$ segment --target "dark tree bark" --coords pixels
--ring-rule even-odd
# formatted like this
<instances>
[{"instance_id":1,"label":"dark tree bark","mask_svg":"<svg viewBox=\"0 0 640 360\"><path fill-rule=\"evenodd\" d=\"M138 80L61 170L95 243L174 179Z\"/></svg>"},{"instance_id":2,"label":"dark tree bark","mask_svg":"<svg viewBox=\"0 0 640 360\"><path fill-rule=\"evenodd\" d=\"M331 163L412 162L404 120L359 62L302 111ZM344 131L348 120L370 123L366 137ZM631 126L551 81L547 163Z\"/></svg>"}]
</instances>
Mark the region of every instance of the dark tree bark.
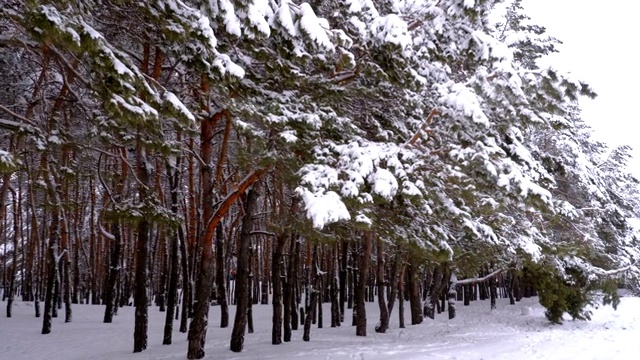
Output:
<instances>
[{"instance_id":1,"label":"dark tree bark","mask_svg":"<svg viewBox=\"0 0 640 360\"><path fill-rule=\"evenodd\" d=\"M345 308L345 303L347 300L347 276L348 254L348 244L345 240L340 243L341 253L340 260L339 283L339 293L340 315L340 322L344 322Z\"/></svg>"},{"instance_id":2,"label":"dark tree bark","mask_svg":"<svg viewBox=\"0 0 640 360\"><path fill-rule=\"evenodd\" d=\"M436 266L433 271L433 273L430 277L431 280L428 285L428 301L425 301L423 310L424 314L422 315L431 319L435 318L436 309L438 305L437 297L439 284L442 279L442 274L439 266Z\"/></svg>"},{"instance_id":3,"label":"dark tree bark","mask_svg":"<svg viewBox=\"0 0 640 360\"><path fill-rule=\"evenodd\" d=\"M333 250L333 253L329 260L331 270L330 275L329 294L331 306L331 327L337 327L341 325L341 315L339 295L341 290L339 286L339 261L340 247L337 243Z\"/></svg>"},{"instance_id":4,"label":"dark tree bark","mask_svg":"<svg viewBox=\"0 0 640 360\"><path fill-rule=\"evenodd\" d=\"M166 303L166 295L169 275L170 273L168 247L166 243L166 239L163 235L161 240L159 238L160 246L159 257L161 258L160 263L161 272L156 299L157 306L159 307L159 312L165 312L167 304Z\"/></svg>"},{"instance_id":5,"label":"dark tree bark","mask_svg":"<svg viewBox=\"0 0 640 360\"><path fill-rule=\"evenodd\" d=\"M149 222L145 219L141 219L137 227L138 235L136 246L135 281L135 292L134 296L135 310L134 345L134 353L143 351L147 348L148 312L147 277L148 244L149 236Z\"/></svg>"},{"instance_id":6,"label":"dark tree bark","mask_svg":"<svg viewBox=\"0 0 640 360\"><path fill-rule=\"evenodd\" d=\"M48 275L45 296L45 300L43 321L42 334L50 334L52 326L53 310L55 306L54 301L54 284L57 271L57 263L55 245L51 245L48 249L49 254L47 263ZM53 242L53 239L49 240Z\"/></svg>"},{"instance_id":7,"label":"dark tree bark","mask_svg":"<svg viewBox=\"0 0 640 360\"><path fill-rule=\"evenodd\" d=\"M180 266L179 246L180 238L184 238L184 235L181 236L177 234L182 232L182 228L178 227L174 232L169 252L170 262L170 267L169 285L167 297L167 310L165 320L163 340L163 345L170 345L172 341L173 323L176 310L177 291L179 278Z\"/></svg>"},{"instance_id":8,"label":"dark tree bark","mask_svg":"<svg viewBox=\"0 0 640 360\"><path fill-rule=\"evenodd\" d=\"M490 305L492 310L497 308L496 307L497 290L496 283L496 278L495 276L490 279L489 278L490 294ZM489 272L489 273L493 272L492 268Z\"/></svg>"},{"instance_id":9,"label":"dark tree bark","mask_svg":"<svg viewBox=\"0 0 640 360\"><path fill-rule=\"evenodd\" d=\"M59 209L53 207L51 214L50 236L48 250L48 260L46 263L47 276L43 322L42 334L49 334L51 331L53 314L53 310L55 306L54 290L56 278L58 275L58 261L56 252L60 237L59 220Z\"/></svg>"},{"instance_id":10,"label":"dark tree bark","mask_svg":"<svg viewBox=\"0 0 640 360\"><path fill-rule=\"evenodd\" d=\"M70 274L71 263L70 248L68 242L68 232L66 222L66 218L63 218L61 222L61 231L62 229L61 237L62 257L64 260L61 267L61 283L60 281L61 299L63 300L65 309L65 323L72 322L71 282L71 272Z\"/></svg>"},{"instance_id":11,"label":"dark tree bark","mask_svg":"<svg viewBox=\"0 0 640 360\"><path fill-rule=\"evenodd\" d=\"M137 239L135 251L135 292L134 296L135 310L134 343L134 353L143 351L147 348L148 334L148 297L147 293L148 281L148 259L150 232L150 223L148 217L145 216L139 220L137 228ZM140 140L136 149L136 169L137 177L140 182L138 186L139 199L142 204L146 203L150 196L150 177L146 150Z\"/></svg>"},{"instance_id":12,"label":"dark tree bark","mask_svg":"<svg viewBox=\"0 0 640 360\"><path fill-rule=\"evenodd\" d=\"M283 253L286 242L287 236L286 234L281 234L276 237L276 242L272 258L271 278L273 293L272 305L273 309L272 324L272 344L276 345L282 342L283 305L282 273L283 271Z\"/></svg>"},{"instance_id":13,"label":"dark tree bark","mask_svg":"<svg viewBox=\"0 0 640 360\"><path fill-rule=\"evenodd\" d=\"M360 271L357 290L356 293L356 306L357 310L356 317L356 336L366 336L366 326L367 324L365 302L365 294L367 285L367 281L372 249L373 235L372 231L365 231L363 235L363 243L362 254L360 259L359 270Z\"/></svg>"},{"instance_id":14,"label":"dark tree bark","mask_svg":"<svg viewBox=\"0 0 640 360\"><path fill-rule=\"evenodd\" d=\"M380 310L380 322L379 326L376 326L375 331L379 333L385 333L389 326L389 313L388 306L385 299L385 286L384 282L385 264L385 257L382 239L378 236L376 241L377 249L377 266L376 277L378 297L378 303Z\"/></svg>"},{"instance_id":15,"label":"dark tree bark","mask_svg":"<svg viewBox=\"0 0 640 360\"><path fill-rule=\"evenodd\" d=\"M252 217L257 204L258 193L256 189L250 189L247 194L244 203L244 215L242 221L241 232L237 247L236 293L238 294L237 299L236 310L230 343L230 350L234 352L241 352L243 348L245 331L247 324L247 311L250 298L249 291L251 291L249 278L251 265L249 261L251 242L251 233L253 225Z\"/></svg>"},{"instance_id":16,"label":"dark tree bark","mask_svg":"<svg viewBox=\"0 0 640 360\"><path fill-rule=\"evenodd\" d=\"M257 300L258 289L255 283L255 279L253 271L253 266L254 248L251 244L249 254L249 274L248 289L247 316L247 331L249 334L254 333L253 318L253 307L254 301L258 301Z\"/></svg>"},{"instance_id":17,"label":"dark tree bark","mask_svg":"<svg viewBox=\"0 0 640 360\"><path fill-rule=\"evenodd\" d=\"M18 217L16 214L19 214L18 209L18 198L17 200L15 192L12 188L13 200L13 212L14 216L13 227L13 241L12 262L9 273L9 282L8 291L7 297L6 314L7 318L12 317L12 307L15 295L16 289L16 285L15 283L18 260L17 257L17 253L19 248L18 243L18 239L20 232Z\"/></svg>"},{"instance_id":18,"label":"dark tree bark","mask_svg":"<svg viewBox=\"0 0 640 360\"><path fill-rule=\"evenodd\" d=\"M405 292L404 285L406 277L405 270L406 270L406 266L404 263L401 267L399 279L398 284L398 294L399 306L398 310L399 316L399 328L405 328L404 315L404 304Z\"/></svg>"},{"instance_id":19,"label":"dark tree bark","mask_svg":"<svg viewBox=\"0 0 640 360\"><path fill-rule=\"evenodd\" d=\"M323 328L323 312L322 305L324 301L324 293L325 283L323 275L318 275L320 276L319 283L319 287L315 290L317 293L317 298L318 296L316 310L314 311L317 311L317 322L318 328Z\"/></svg>"},{"instance_id":20,"label":"dark tree bark","mask_svg":"<svg viewBox=\"0 0 640 360\"><path fill-rule=\"evenodd\" d=\"M286 270L286 274L283 278L283 326L284 330L283 335L283 341L287 342L291 341L292 331L292 309L295 309L293 294L293 289L292 289L294 280L292 278L293 269L292 268L295 244L295 237L292 235L289 247L289 259ZM274 291L274 298L275 296L275 289Z\"/></svg>"},{"instance_id":21,"label":"dark tree bark","mask_svg":"<svg viewBox=\"0 0 640 360\"><path fill-rule=\"evenodd\" d=\"M395 285L399 281L403 281L400 275L401 270L403 265L403 259L404 255L400 249L396 249L396 253L394 257L394 261L392 269L391 278L389 282L389 286L390 290L389 293L389 297L387 305L388 313L389 313L388 317L391 318L392 313L398 293L399 287Z\"/></svg>"},{"instance_id":22,"label":"dark tree bark","mask_svg":"<svg viewBox=\"0 0 640 360\"><path fill-rule=\"evenodd\" d=\"M289 280L291 283L290 287L291 291L290 298L291 296L291 330L298 330L299 318L297 310L299 302L298 300L299 288L299 266L301 246L300 241L297 235L294 242L294 248L292 258L290 264L290 275Z\"/></svg>"},{"instance_id":23,"label":"dark tree bark","mask_svg":"<svg viewBox=\"0 0 640 360\"><path fill-rule=\"evenodd\" d=\"M415 265L411 264L408 269L409 269L408 274L409 297L411 317L411 324L416 325L422 323L423 317L421 302L420 286L419 271Z\"/></svg>"},{"instance_id":24,"label":"dark tree bark","mask_svg":"<svg viewBox=\"0 0 640 360\"><path fill-rule=\"evenodd\" d=\"M225 252L224 254L224 237L222 225L220 223L216 229L216 273L217 302L220 306L221 317L220 320L220 328L226 328L229 324L229 310L227 298L226 280Z\"/></svg>"},{"instance_id":25,"label":"dark tree bark","mask_svg":"<svg viewBox=\"0 0 640 360\"><path fill-rule=\"evenodd\" d=\"M170 261L169 266L170 270L169 281L169 287L167 297L167 311L165 321L163 339L163 345L170 345L172 341L173 323L176 310L177 291L179 279L180 267L180 256L179 247L181 242L184 242L184 233L181 225L174 229L169 250L169 255ZM173 214L178 214L179 208L179 173L175 170L173 175L169 177L171 192L171 209ZM176 167L179 168L180 158L176 160ZM173 170L169 166L169 171Z\"/></svg>"},{"instance_id":26,"label":"dark tree bark","mask_svg":"<svg viewBox=\"0 0 640 360\"><path fill-rule=\"evenodd\" d=\"M463 285L462 287L464 294L464 306L468 306L470 305L470 301L473 295L472 294L472 286L474 286L473 284L469 284L467 285Z\"/></svg>"},{"instance_id":27,"label":"dark tree bark","mask_svg":"<svg viewBox=\"0 0 640 360\"><path fill-rule=\"evenodd\" d=\"M515 269L512 268L509 273L509 281L507 290L509 299L510 299L510 305L515 305L516 301L514 295L516 287L516 278Z\"/></svg>"},{"instance_id":28,"label":"dark tree bark","mask_svg":"<svg viewBox=\"0 0 640 360\"><path fill-rule=\"evenodd\" d=\"M313 277L313 283L307 289L310 293L309 307L308 307L306 315L304 318L303 341L310 341L310 331L312 323L313 314L317 305L317 301L319 292L318 287L321 278L318 270L317 250L317 246L314 246L314 249L312 257L312 262L310 271Z\"/></svg>"},{"instance_id":29,"label":"dark tree bark","mask_svg":"<svg viewBox=\"0 0 640 360\"><path fill-rule=\"evenodd\" d=\"M109 270L109 276L105 293L105 300L106 304L103 322L108 323L112 322L115 310L117 308L116 297L116 288L118 279L120 272L120 262L121 242L120 227L117 220L112 220L110 230L113 237L111 240L111 256Z\"/></svg>"}]
</instances>

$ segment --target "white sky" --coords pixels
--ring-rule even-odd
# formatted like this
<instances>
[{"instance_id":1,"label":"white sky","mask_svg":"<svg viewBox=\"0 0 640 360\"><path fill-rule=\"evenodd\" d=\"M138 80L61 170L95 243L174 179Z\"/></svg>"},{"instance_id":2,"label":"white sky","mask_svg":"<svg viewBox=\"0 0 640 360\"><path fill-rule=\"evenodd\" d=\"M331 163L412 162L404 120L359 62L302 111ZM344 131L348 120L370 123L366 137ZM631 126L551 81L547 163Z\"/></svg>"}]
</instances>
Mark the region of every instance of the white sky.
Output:
<instances>
[{"instance_id":1,"label":"white sky","mask_svg":"<svg viewBox=\"0 0 640 360\"><path fill-rule=\"evenodd\" d=\"M637 17L640 12L640 2L633 0L610 0L606 1L586 0L523 0L522 4L533 23L546 27L548 34L557 38L563 42L559 47L560 53L550 56L544 63L559 70L571 72L574 77L586 82L599 94L595 100L585 99L581 101L582 116L595 130L594 137L613 146L625 144L633 147L633 159L630 170L640 177L640 115L636 109L640 101L638 89L640 85L639 40L640 30L637 25Z\"/></svg>"}]
</instances>

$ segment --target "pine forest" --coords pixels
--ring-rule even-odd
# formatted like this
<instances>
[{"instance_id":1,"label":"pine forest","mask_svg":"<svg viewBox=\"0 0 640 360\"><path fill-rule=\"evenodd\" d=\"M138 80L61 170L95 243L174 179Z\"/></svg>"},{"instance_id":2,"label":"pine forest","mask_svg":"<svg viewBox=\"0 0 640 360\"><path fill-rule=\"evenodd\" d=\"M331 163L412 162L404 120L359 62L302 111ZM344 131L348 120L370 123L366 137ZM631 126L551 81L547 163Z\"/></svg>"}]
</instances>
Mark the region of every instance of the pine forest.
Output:
<instances>
[{"instance_id":1,"label":"pine forest","mask_svg":"<svg viewBox=\"0 0 640 360\"><path fill-rule=\"evenodd\" d=\"M131 351L142 352L150 345L148 326L149 312L165 312L163 344L184 343L187 359L204 358L208 327L232 328L225 351L242 352L253 329L254 307L269 308L272 344L313 340L314 327L352 327L354 336L388 332L392 316L402 327L426 323L439 316L456 318L456 306L487 299L487 308L503 297L513 304L537 295L549 322L561 324L564 316L589 321L592 304L618 305L620 286L639 291L637 262L640 258L640 196L638 182L627 167L631 147L612 147L592 137L592 128L582 120L578 99L596 96L596 89L567 74L537 65L539 59L556 51L558 41L527 17L519 0L347 0L299 2L295 0L0 0L0 292L6 308L0 322L10 323L16 301L30 302L45 335L73 320L74 308L90 304L103 313L103 323L111 323L122 307L135 307ZM379 307L379 318L366 315L367 302Z\"/></svg>"}]
</instances>

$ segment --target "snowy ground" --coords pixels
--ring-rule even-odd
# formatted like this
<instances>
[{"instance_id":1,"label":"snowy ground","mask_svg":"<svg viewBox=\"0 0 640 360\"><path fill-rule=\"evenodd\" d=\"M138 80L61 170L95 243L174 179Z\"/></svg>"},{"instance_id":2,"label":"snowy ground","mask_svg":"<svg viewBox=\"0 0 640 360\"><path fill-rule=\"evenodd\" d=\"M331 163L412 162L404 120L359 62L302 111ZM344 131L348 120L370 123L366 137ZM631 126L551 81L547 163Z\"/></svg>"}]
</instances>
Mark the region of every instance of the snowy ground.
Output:
<instances>
[{"instance_id":1,"label":"snowy ground","mask_svg":"<svg viewBox=\"0 0 640 360\"><path fill-rule=\"evenodd\" d=\"M397 305L393 312L392 327L386 334L376 334L373 329L377 318L377 303L368 303L369 323L367 337L356 337L354 328L350 326L330 328L328 304L325 313L325 326L322 330L314 326L311 333L311 342L303 343L301 330L294 332L293 342L275 346L270 344L271 306L259 305L254 307L256 333L245 336L245 351L233 354L228 348L231 328L221 329L217 326L219 321L219 309L213 306L210 312L213 316L208 333L206 350L208 359L294 359L315 360L362 359L366 360L427 359L546 359L638 359L640 355L640 298L624 297L617 311L608 306L595 309L592 322L567 321L561 326L549 324L544 317L544 310L536 303L536 299L524 299L521 304L510 306L507 299L498 300L498 310L490 311L488 302L476 302L468 307L458 306L458 317L450 322L443 313L435 321L427 319L420 325L397 329ZM150 308L149 347L144 353L132 354L133 309L129 307L122 308L112 324L101 323L104 308L99 306L75 305L73 322L65 324L62 317L54 319L53 332L48 335L40 335L41 319L34 318L32 304L19 302L15 303L14 318L4 318L5 303L0 301L0 359L17 360L62 359L66 360L105 359L186 359L186 334L174 332L174 345L161 346L164 316L155 307ZM524 305L533 308L528 315L521 315ZM231 307L231 323L235 313Z\"/></svg>"}]
</instances>

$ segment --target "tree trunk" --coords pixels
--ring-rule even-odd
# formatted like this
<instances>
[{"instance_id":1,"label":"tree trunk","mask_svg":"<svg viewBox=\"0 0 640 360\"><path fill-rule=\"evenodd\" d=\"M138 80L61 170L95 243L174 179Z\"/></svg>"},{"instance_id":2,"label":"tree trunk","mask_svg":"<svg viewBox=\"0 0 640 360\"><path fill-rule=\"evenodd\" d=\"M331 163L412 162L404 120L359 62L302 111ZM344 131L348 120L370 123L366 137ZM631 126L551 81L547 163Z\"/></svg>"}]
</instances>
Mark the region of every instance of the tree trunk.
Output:
<instances>
[{"instance_id":1,"label":"tree trunk","mask_svg":"<svg viewBox=\"0 0 640 360\"><path fill-rule=\"evenodd\" d=\"M339 293L340 295L339 278L340 274L339 265L339 261L340 247L338 243L334 248L333 256L330 257L329 261L331 269L331 273L330 278L331 283L329 285L330 289L329 293L331 305L331 327L337 327L341 325L341 315Z\"/></svg>"},{"instance_id":2,"label":"tree trunk","mask_svg":"<svg viewBox=\"0 0 640 360\"><path fill-rule=\"evenodd\" d=\"M53 310L55 306L54 291L54 285L56 274L58 271L57 267L56 250L55 252L56 245L51 245L48 249L49 254L47 264L48 272L48 276L45 295L45 300L43 321L42 334L50 334L52 326ZM53 236L50 241L54 241Z\"/></svg>"},{"instance_id":3,"label":"tree trunk","mask_svg":"<svg viewBox=\"0 0 640 360\"><path fill-rule=\"evenodd\" d=\"M172 342L172 337L174 316L176 309L177 291L179 279L180 265L180 259L179 244L185 240L182 226L178 225L173 231L169 252L170 264L169 287L167 297L167 311L165 319L163 341L163 345L170 345ZM171 200L171 209L173 214L177 215L179 210L179 173L174 170L175 173L170 176ZM176 161L176 167L180 167L180 157ZM168 167L170 171L173 170Z\"/></svg>"},{"instance_id":4,"label":"tree trunk","mask_svg":"<svg viewBox=\"0 0 640 360\"><path fill-rule=\"evenodd\" d=\"M296 236L291 236L291 239L289 249L289 259L286 274L283 285L283 320L284 326L283 341L287 342L291 341L292 333L293 318L294 314L297 316L295 300L295 291L294 287L296 283L296 279L293 276L294 273L295 255L296 244L298 243ZM297 327L297 318L295 321Z\"/></svg>"},{"instance_id":5,"label":"tree trunk","mask_svg":"<svg viewBox=\"0 0 640 360\"><path fill-rule=\"evenodd\" d=\"M388 306L385 300L385 287L384 282L385 264L383 243L382 239L378 236L376 241L377 247L377 268L376 277L378 297L378 303L380 310L380 322L379 326L376 326L375 331L379 333L385 333L389 326L389 313Z\"/></svg>"},{"instance_id":6,"label":"tree trunk","mask_svg":"<svg viewBox=\"0 0 640 360\"><path fill-rule=\"evenodd\" d=\"M208 236L204 230L199 235L198 244L201 250L201 257L198 265L196 265L195 250L193 263L194 269L198 269L194 296L195 300L193 318L189 327L188 339L189 343L187 355L188 359L201 359L206 355L204 350L208 323L208 315L210 306L209 302L213 277L213 237ZM214 215L213 202L213 195L214 181L211 164L212 158L212 142L214 131L214 125L217 120L213 118L201 121L200 143L201 147L201 157L204 162L201 166L201 180L202 192L201 199L202 219L207 228ZM201 90L206 91L208 86L203 77Z\"/></svg>"},{"instance_id":7,"label":"tree trunk","mask_svg":"<svg viewBox=\"0 0 640 360\"><path fill-rule=\"evenodd\" d=\"M404 315L404 302L405 294L404 285L406 277L405 271L406 267L406 264L402 264L398 284L398 294L399 306L398 310L399 314L399 328L405 328Z\"/></svg>"},{"instance_id":8,"label":"tree trunk","mask_svg":"<svg viewBox=\"0 0 640 360\"><path fill-rule=\"evenodd\" d=\"M280 234L276 239L276 245L271 259L272 261L271 278L273 292L272 305L273 309L272 324L272 344L276 345L282 342L283 305L282 273L283 269L283 252L287 237L287 234Z\"/></svg>"},{"instance_id":9,"label":"tree trunk","mask_svg":"<svg viewBox=\"0 0 640 360\"><path fill-rule=\"evenodd\" d=\"M466 284L468 285L463 285L462 287L464 294L464 306L468 306L470 305L470 301L473 295L472 294L472 286L475 286L472 284Z\"/></svg>"},{"instance_id":10,"label":"tree trunk","mask_svg":"<svg viewBox=\"0 0 640 360\"><path fill-rule=\"evenodd\" d=\"M314 249L312 257L312 262L310 271L313 277L313 282L311 286L307 287L307 291L310 292L310 297L309 304L305 318L304 322L303 337L303 341L310 341L310 331L312 322L313 314L317 305L318 291L317 287L318 287L320 280L320 274L318 270L317 256L317 246L314 246Z\"/></svg>"},{"instance_id":11,"label":"tree trunk","mask_svg":"<svg viewBox=\"0 0 640 360\"><path fill-rule=\"evenodd\" d=\"M347 276L348 254L348 244L345 240L340 243L341 252L340 261L339 284L339 293L340 315L340 322L344 322L345 308L345 303L347 300Z\"/></svg>"},{"instance_id":12,"label":"tree trunk","mask_svg":"<svg viewBox=\"0 0 640 360\"><path fill-rule=\"evenodd\" d=\"M412 264L409 267L408 275L409 297L411 317L411 324L416 325L422 323L423 319L423 315L421 303L420 285L419 272L416 266Z\"/></svg>"},{"instance_id":13,"label":"tree trunk","mask_svg":"<svg viewBox=\"0 0 640 360\"><path fill-rule=\"evenodd\" d=\"M188 317L191 307L192 293L191 278L189 268L189 255L187 247L186 239L183 238L179 244L180 252L182 276L182 314L181 312L179 331L182 333L187 333L187 328Z\"/></svg>"},{"instance_id":14,"label":"tree trunk","mask_svg":"<svg viewBox=\"0 0 640 360\"><path fill-rule=\"evenodd\" d=\"M179 248L180 237L184 238L184 235L180 236L179 237L178 232L182 233L182 228L180 227L174 232L169 252L170 262L169 269L170 267L169 286L167 296L167 310L165 320L163 340L163 345L170 345L172 341L173 323L176 310L177 290L179 278L180 265Z\"/></svg>"},{"instance_id":15,"label":"tree trunk","mask_svg":"<svg viewBox=\"0 0 640 360\"><path fill-rule=\"evenodd\" d=\"M448 301L448 313L449 319L451 319L455 318L456 314L456 286L454 281L452 281L453 275L449 280Z\"/></svg>"},{"instance_id":16,"label":"tree trunk","mask_svg":"<svg viewBox=\"0 0 640 360\"><path fill-rule=\"evenodd\" d=\"M137 238L135 254L135 296L134 300L135 306L134 353L144 351L147 347L148 331L148 297L147 293L148 283L148 253L150 230L150 222L146 216L139 220L137 228ZM136 148L137 172L137 176L140 182L138 189L140 203L144 204L148 201L149 195L150 175L148 171L147 163L148 159L142 144L140 141Z\"/></svg>"},{"instance_id":17,"label":"tree trunk","mask_svg":"<svg viewBox=\"0 0 640 360\"><path fill-rule=\"evenodd\" d=\"M238 294L237 299L236 312L230 342L230 350L234 352L240 352L243 350L244 338L247 322L247 311L249 303L250 279L249 280L250 270L249 254L251 246L251 233L253 226L253 222L252 217L257 204L258 193L256 189L250 189L247 194L244 203L244 215L242 221L241 232L237 247L236 293Z\"/></svg>"},{"instance_id":18,"label":"tree trunk","mask_svg":"<svg viewBox=\"0 0 640 360\"><path fill-rule=\"evenodd\" d=\"M200 260L200 270L195 289L195 298L194 315L189 327L188 340L189 342L187 355L188 359L202 359L205 355L204 351L208 321L208 316L210 305L211 288L213 279L212 243L212 239L203 239L202 256Z\"/></svg>"},{"instance_id":19,"label":"tree trunk","mask_svg":"<svg viewBox=\"0 0 640 360\"><path fill-rule=\"evenodd\" d=\"M43 321L42 334L49 334L51 331L53 314L53 310L55 306L54 290L56 277L58 273L57 258L56 250L57 248L60 236L59 221L59 209L54 206L51 212L51 219L50 236L48 250L47 273L47 278L45 297L45 301Z\"/></svg>"},{"instance_id":20,"label":"tree trunk","mask_svg":"<svg viewBox=\"0 0 640 360\"><path fill-rule=\"evenodd\" d=\"M106 306L103 321L105 323L111 323L113 319L114 313L117 306L116 299L116 288L118 279L120 272L119 266L120 262L121 241L120 228L119 224L117 220L113 220L111 224L111 234L113 235L113 239L111 239L112 246L111 255L111 261L109 269L109 276L105 296Z\"/></svg>"},{"instance_id":21,"label":"tree trunk","mask_svg":"<svg viewBox=\"0 0 640 360\"><path fill-rule=\"evenodd\" d=\"M299 266L301 246L299 236L296 236L294 243L293 257L290 264L291 268L290 276L289 280L291 283L291 295L291 330L298 330L299 319L298 308L299 300L298 302L299 288Z\"/></svg>"},{"instance_id":22,"label":"tree trunk","mask_svg":"<svg viewBox=\"0 0 640 360\"><path fill-rule=\"evenodd\" d=\"M492 310L496 309L497 288L496 287L496 278L495 276L490 279L489 278L490 292L490 305ZM493 269L490 269L490 273L493 272Z\"/></svg>"},{"instance_id":23,"label":"tree trunk","mask_svg":"<svg viewBox=\"0 0 640 360\"><path fill-rule=\"evenodd\" d=\"M516 303L514 294L516 286L516 276L515 271L516 270L512 269L509 273L509 282L507 290L509 299L510 301L510 305L515 305L515 302Z\"/></svg>"},{"instance_id":24,"label":"tree trunk","mask_svg":"<svg viewBox=\"0 0 640 360\"><path fill-rule=\"evenodd\" d=\"M254 252L253 241L249 240L250 245L249 256L249 263L248 288L247 317L247 332L250 334L254 332L253 319L253 307L254 301L257 301L257 296L258 292L257 286L254 275L253 264Z\"/></svg>"},{"instance_id":25,"label":"tree trunk","mask_svg":"<svg viewBox=\"0 0 640 360\"><path fill-rule=\"evenodd\" d=\"M9 284L7 297L6 314L9 319L12 315L12 307L16 290L16 285L15 283L18 260L17 257L17 253L19 248L18 243L18 239L20 232L19 220L17 219L21 216L18 210L18 200L14 191L12 189L13 199L13 240L12 263L11 268L9 274Z\"/></svg>"},{"instance_id":26,"label":"tree trunk","mask_svg":"<svg viewBox=\"0 0 640 360\"><path fill-rule=\"evenodd\" d=\"M229 324L229 310L227 298L226 280L226 272L224 246L224 237L222 224L219 224L216 230L216 241L215 245L216 257L216 276L217 300L220 307L221 316L220 321L220 328L226 328Z\"/></svg>"},{"instance_id":27,"label":"tree trunk","mask_svg":"<svg viewBox=\"0 0 640 360\"><path fill-rule=\"evenodd\" d=\"M365 299L369 266L370 266L370 262L372 249L373 233L372 231L365 231L363 235L363 247L359 267L360 274L359 275L358 286L356 294L356 306L357 310L356 317L356 336L366 336L366 329L367 321L366 316Z\"/></svg>"}]
</instances>

